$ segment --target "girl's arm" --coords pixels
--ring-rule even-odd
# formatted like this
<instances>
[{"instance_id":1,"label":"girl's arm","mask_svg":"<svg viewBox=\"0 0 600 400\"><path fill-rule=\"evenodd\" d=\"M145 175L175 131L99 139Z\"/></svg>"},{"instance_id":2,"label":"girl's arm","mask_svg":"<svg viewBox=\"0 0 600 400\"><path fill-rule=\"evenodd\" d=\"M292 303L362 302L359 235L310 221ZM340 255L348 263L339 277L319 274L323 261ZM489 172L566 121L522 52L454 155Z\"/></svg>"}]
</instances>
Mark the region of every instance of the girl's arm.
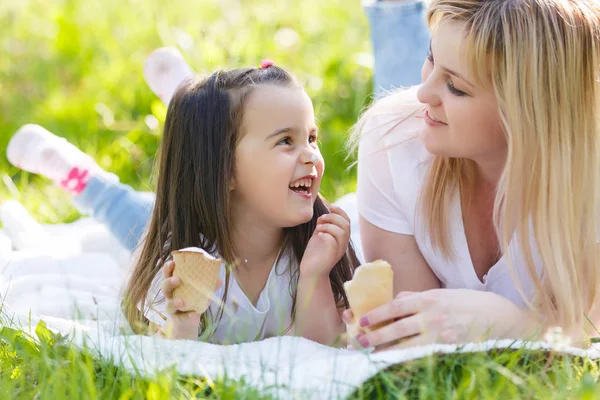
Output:
<instances>
[{"instance_id":1,"label":"girl's arm","mask_svg":"<svg viewBox=\"0 0 600 400\"><path fill-rule=\"evenodd\" d=\"M300 273L297 291L294 327L294 334L298 335L323 344L330 345L334 344L345 328L335 300L329 276L331 271L347 251L350 238L350 218L339 206L329 205L330 213L320 216L317 222L317 226L308 244L300 264Z\"/></svg>"},{"instance_id":2,"label":"girl's arm","mask_svg":"<svg viewBox=\"0 0 600 400\"><path fill-rule=\"evenodd\" d=\"M328 275L313 275L301 272L299 280L297 294L294 333L295 334L325 345L334 345L345 330L345 326L341 318L341 316L336 304Z\"/></svg>"}]
</instances>

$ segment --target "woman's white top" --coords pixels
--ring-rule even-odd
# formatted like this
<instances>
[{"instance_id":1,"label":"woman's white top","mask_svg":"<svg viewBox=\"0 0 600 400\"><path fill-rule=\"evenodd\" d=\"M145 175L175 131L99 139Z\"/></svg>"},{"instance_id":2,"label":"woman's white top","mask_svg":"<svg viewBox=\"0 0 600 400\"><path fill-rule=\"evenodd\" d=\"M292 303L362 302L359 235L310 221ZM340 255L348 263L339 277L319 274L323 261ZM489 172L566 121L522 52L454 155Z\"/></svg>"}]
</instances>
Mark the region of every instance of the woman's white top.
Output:
<instances>
[{"instance_id":1,"label":"woman's white top","mask_svg":"<svg viewBox=\"0 0 600 400\"><path fill-rule=\"evenodd\" d=\"M452 260L445 259L440 253L432 248L429 237L419 216L418 203L423 183L432 158L420 140L420 132L425 126L423 115L423 106L416 98L416 87L392 95L376 105L372 115L365 124L360 142L358 165L358 211L361 216L378 228L395 233L414 236L421 253L444 288L462 288L494 292L503 296L520 306L525 304L509 272L507 256L502 257L481 280L477 276L471 260L464 229L459 193L455 195L448 217L449 230L456 257ZM522 252L518 247L517 240L513 238L510 246L517 279L526 296L532 298L532 285L525 268L526 264ZM533 248L534 259L539 274L541 270L538 252Z\"/></svg>"}]
</instances>

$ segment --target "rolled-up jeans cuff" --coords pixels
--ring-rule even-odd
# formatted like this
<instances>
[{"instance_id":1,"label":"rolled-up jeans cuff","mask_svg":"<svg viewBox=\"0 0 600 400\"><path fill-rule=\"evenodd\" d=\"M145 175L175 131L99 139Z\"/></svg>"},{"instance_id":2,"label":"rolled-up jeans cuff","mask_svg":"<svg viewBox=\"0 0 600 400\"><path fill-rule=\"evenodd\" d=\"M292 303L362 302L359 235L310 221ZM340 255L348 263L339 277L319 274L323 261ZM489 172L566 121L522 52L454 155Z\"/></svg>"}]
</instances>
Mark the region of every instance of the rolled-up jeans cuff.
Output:
<instances>
[{"instance_id":1,"label":"rolled-up jeans cuff","mask_svg":"<svg viewBox=\"0 0 600 400\"><path fill-rule=\"evenodd\" d=\"M93 216L96 220L105 225L108 229L127 250L134 250L141 238L144 230L150 218L154 202L154 193L135 191L127 185L121 184L116 176L100 175L91 178L82 192L73 198L73 203L80 212Z\"/></svg>"},{"instance_id":2,"label":"rolled-up jeans cuff","mask_svg":"<svg viewBox=\"0 0 600 400\"><path fill-rule=\"evenodd\" d=\"M374 85L377 92L416 85L421 83L420 71L429 49L430 34L425 17L427 6L423 0L409 1L373 2L364 5L365 13L369 21L375 62L374 75Z\"/></svg>"}]
</instances>

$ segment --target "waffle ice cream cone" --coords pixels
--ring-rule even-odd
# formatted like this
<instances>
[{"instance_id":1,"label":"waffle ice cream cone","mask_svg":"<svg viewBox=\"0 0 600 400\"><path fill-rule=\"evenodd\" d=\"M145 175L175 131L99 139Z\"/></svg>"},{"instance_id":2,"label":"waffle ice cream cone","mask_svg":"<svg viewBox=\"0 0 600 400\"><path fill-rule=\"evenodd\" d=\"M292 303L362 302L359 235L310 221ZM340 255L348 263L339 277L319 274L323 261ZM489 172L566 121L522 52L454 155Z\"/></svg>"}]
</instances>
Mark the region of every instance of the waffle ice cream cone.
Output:
<instances>
[{"instance_id":1,"label":"waffle ice cream cone","mask_svg":"<svg viewBox=\"0 0 600 400\"><path fill-rule=\"evenodd\" d=\"M173 293L173 298L180 298L184 300L185 306L181 311L195 311L202 315L208 308L218 284L219 275L221 264L221 260L213 257L200 248L192 247L171 252L175 265L173 276L181 278L181 285L175 289Z\"/></svg>"},{"instance_id":2,"label":"waffle ice cream cone","mask_svg":"<svg viewBox=\"0 0 600 400\"><path fill-rule=\"evenodd\" d=\"M393 300L393 272L391 267L386 261L378 260L371 263L365 264L356 269L352 280L344 283L344 288L347 295L351 310L354 316L354 322L349 326L348 333L351 337L355 337L359 332L359 321L366 313ZM370 327L370 329L376 329L386 324Z\"/></svg>"}]
</instances>

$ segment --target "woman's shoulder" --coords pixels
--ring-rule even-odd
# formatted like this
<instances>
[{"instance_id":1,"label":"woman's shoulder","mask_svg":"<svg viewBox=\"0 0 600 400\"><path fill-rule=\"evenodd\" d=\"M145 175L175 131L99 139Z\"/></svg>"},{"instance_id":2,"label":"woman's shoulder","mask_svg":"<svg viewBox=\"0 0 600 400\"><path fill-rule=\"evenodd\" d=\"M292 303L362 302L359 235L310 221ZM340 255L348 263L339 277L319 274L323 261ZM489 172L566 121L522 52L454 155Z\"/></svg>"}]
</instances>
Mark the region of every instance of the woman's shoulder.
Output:
<instances>
[{"instance_id":1,"label":"woman's shoulder","mask_svg":"<svg viewBox=\"0 0 600 400\"><path fill-rule=\"evenodd\" d=\"M398 166L405 165L418 165L430 158L420 139L421 132L424 127L423 104L418 101L416 94L418 87L416 86L392 93L373 104L360 120L358 126L360 138L359 143L359 164L362 158L371 157L378 157L384 154L395 162Z\"/></svg>"}]
</instances>

